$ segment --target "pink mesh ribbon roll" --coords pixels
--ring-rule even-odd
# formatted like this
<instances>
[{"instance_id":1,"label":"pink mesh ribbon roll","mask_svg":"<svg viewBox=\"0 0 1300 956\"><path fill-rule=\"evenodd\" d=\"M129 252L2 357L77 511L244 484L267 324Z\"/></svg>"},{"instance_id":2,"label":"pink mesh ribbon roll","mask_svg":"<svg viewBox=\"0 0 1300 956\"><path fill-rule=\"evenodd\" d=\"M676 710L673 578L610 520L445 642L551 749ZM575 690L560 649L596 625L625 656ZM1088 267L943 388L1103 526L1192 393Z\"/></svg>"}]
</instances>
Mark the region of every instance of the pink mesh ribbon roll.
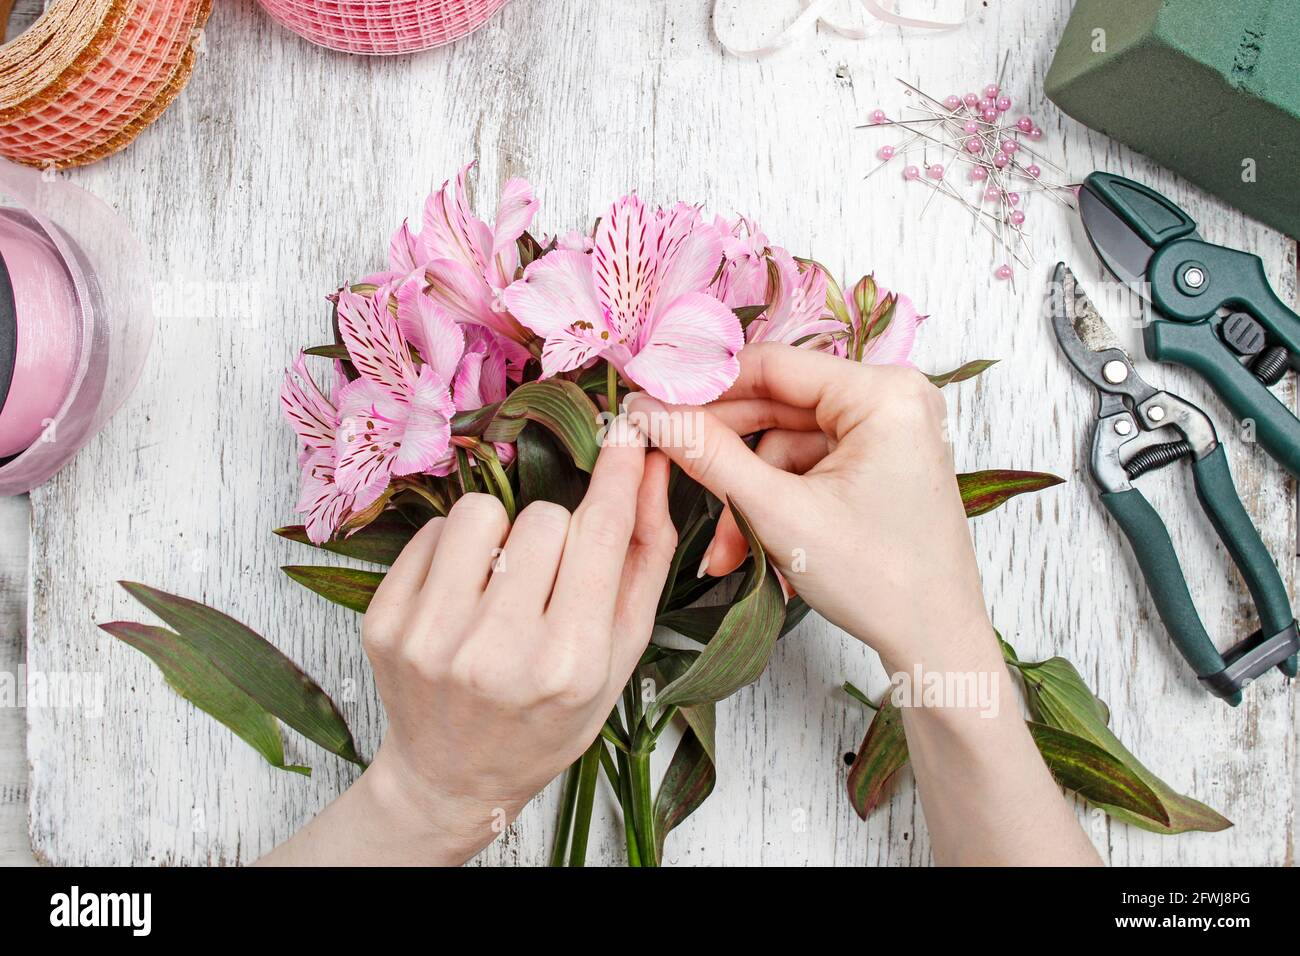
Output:
<instances>
[{"instance_id":1,"label":"pink mesh ribbon roll","mask_svg":"<svg viewBox=\"0 0 1300 956\"><path fill-rule=\"evenodd\" d=\"M338 51L375 55L390 55L417 52L452 42L477 30L505 4L508 0L258 0L277 22L314 43Z\"/></svg>"}]
</instances>

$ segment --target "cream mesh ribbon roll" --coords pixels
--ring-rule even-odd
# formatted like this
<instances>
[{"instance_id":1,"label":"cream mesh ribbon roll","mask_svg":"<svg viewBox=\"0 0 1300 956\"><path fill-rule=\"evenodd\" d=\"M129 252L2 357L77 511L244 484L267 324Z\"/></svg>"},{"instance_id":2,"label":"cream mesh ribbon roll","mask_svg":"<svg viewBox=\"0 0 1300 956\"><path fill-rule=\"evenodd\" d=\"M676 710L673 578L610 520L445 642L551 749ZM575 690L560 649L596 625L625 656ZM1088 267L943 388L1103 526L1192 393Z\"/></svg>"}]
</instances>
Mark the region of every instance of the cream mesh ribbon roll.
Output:
<instances>
[{"instance_id":1,"label":"cream mesh ribbon roll","mask_svg":"<svg viewBox=\"0 0 1300 956\"><path fill-rule=\"evenodd\" d=\"M202 28L210 12L212 0L58 0L26 31L0 48L0 156L30 165L62 167L90 163L123 148L165 109L185 85L192 70Z\"/></svg>"}]
</instances>

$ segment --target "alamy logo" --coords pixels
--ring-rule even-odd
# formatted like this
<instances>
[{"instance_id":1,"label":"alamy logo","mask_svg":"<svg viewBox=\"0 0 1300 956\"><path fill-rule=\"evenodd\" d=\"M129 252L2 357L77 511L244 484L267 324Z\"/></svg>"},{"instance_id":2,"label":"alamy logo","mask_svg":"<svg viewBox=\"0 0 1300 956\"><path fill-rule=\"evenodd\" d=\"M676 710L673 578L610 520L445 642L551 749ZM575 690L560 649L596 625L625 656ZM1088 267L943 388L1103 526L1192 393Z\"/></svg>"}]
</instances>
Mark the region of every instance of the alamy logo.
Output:
<instances>
[{"instance_id":1,"label":"alamy logo","mask_svg":"<svg viewBox=\"0 0 1300 956\"><path fill-rule=\"evenodd\" d=\"M151 929L151 893L81 893L78 886L73 885L69 893L56 893L51 898L50 924L55 927L131 927L134 936L149 936Z\"/></svg>"}]
</instances>

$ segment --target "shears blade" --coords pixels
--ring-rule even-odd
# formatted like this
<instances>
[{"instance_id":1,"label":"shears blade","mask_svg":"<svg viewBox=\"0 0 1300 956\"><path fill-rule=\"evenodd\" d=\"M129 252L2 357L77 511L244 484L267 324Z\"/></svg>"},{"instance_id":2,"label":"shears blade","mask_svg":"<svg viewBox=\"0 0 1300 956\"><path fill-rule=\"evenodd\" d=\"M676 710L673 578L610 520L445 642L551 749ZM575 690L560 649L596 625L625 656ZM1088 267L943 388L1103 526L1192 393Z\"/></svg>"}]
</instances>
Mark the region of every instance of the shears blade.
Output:
<instances>
[{"instance_id":1,"label":"shears blade","mask_svg":"<svg viewBox=\"0 0 1300 956\"><path fill-rule=\"evenodd\" d=\"M1197 238L1195 222L1174 202L1147 186L1110 173L1094 172L1087 177L1078 193L1078 207L1089 241L1108 270L1140 296L1149 298L1146 280L1150 262L1155 250L1172 241L1186 237Z\"/></svg>"},{"instance_id":2,"label":"shears blade","mask_svg":"<svg viewBox=\"0 0 1300 956\"><path fill-rule=\"evenodd\" d=\"M1091 245L1107 269L1118 279L1140 295L1144 293L1146 271L1154 249L1140 238L1105 200L1090 188L1086 181L1079 191L1078 202L1081 218Z\"/></svg>"},{"instance_id":3,"label":"shears blade","mask_svg":"<svg viewBox=\"0 0 1300 956\"><path fill-rule=\"evenodd\" d=\"M1062 262L1055 267L1051 289L1051 316L1053 328L1061 348L1073 365L1101 392L1133 395L1149 391L1134 369L1130 358L1117 336L1079 285L1073 272Z\"/></svg>"}]
</instances>

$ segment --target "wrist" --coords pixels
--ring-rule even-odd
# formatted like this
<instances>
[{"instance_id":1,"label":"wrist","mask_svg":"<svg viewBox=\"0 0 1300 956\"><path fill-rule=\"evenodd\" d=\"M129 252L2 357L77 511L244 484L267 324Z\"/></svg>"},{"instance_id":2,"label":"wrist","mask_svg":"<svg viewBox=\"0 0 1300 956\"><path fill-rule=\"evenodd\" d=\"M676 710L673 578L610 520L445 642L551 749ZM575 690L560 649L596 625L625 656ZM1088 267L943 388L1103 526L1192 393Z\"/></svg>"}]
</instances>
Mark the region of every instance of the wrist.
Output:
<instances>
[{"instance_id":1,"label":"wrist","mask_svg":"<svg viewBox=\"0 0 1300 956\"><path fill-rule=\"evenodd\" d=\"M984 671L1004 668L1005 662L997 635L985 613L978 613L957 624L920 629L905 640L880 649L882 663L889 674L914 672L918 668L930 672Z\"/></svg>"},{"instance_id":2,"label":"wrist","mask_svg":"<svg viewBox=\"0 0 1300 956\"><path fill-rule=\"evenodd\" d=\"M495 807L470 797L445 794L430 787L391 757L386 758L382 747L374 761L354 786L360 789L359 795L385 836L384 841L402 846L402 856L418 856L422 862L434 865L458 865L473 857L501 833L518 812L518 808Z\"/></svg>"}]
</instances>

